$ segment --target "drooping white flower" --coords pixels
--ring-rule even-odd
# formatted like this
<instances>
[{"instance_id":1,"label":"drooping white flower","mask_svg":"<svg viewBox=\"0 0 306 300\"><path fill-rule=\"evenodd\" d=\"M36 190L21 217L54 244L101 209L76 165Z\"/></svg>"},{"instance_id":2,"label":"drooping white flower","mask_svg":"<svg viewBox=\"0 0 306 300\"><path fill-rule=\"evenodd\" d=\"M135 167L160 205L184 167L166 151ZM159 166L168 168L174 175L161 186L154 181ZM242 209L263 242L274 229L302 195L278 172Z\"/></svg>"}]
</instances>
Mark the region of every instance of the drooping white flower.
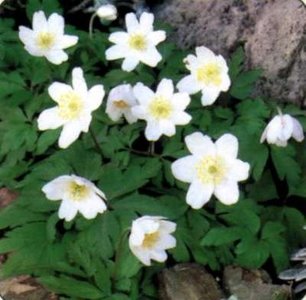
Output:
<instances>
[{"instance_id":1,"label":"drooping white flower","mask_svg":"<svg viewBox=\"0 0 306 300\"><path fill-rule=\"evenodd\" d=\"M106 60L114 60L124 58L122 65L122 69L129 72L135 69L137 65L141 62L152 67L154 67L161 61L162 57L155 47L160 43L166 39L166 32L161 30L153 31L154 16L150 13L144 12L140 17L139 22L134 13L128 13L125 18L127 32L122 31L113 33L109 36L109 40L117 45L111 46L106 52Z\"/></svg>"},{"instance_id":2,"label":"drooping white flower","mask_svg":"<svg viewBox=\"0 0 306 300\"><path fill-rule=\"evenodd\" d=\"M60 135L59 142L59 148L66 148L78 138L81 132L88 132L90 123L92 118L91 113L99 107L104 96L104 90L103 85L95 85L89 91L84 78L82 68L74 68L72 72L72 86L63 83L57 82L52 83L49 87L48 90L50 97L57 103L57 107L50 108L43 111L38 118L38 126L39 130L55 129L62 126L64 127Z\"/></svg>"},{"instance_id":3,"label":"drooping white flower","mask_svg":"<svg viewBox=\"0 0 306 300\"><path fill-rule=\"evenodd\" d=\"M79 211L86 219L92 219L96 217L98 213L103 213L107 208L104 202L106 199L105 194L90 181L84 178L74 175L64 175L56 178L43 186L42 190L48 199L53 201L62 200L58 214L60 219L64 219L67 221L71 221Z\"/></svg>"},{"instance_id":4,"label":"drooping white flower","mask_svg":"<svg viewBox=\"0 0 306 300\"><path fill-rule=\"evenodd\" d=\"M137 117L133 114L131 110L137 103L136 99L134 95L132 86L129 84L123 84L111 89L108 97L106 107L106 112L112 121L117 121L124 115L128 123L133 123L137 121Z\"/></svg>"},{"instance_id":5,"label":"drooping white flower","mask_svg":"<svg viewBox=\"0 0 306 300\"><path fill-rule=\"evenodd\" d=\"M287 141L292 137L299 142L303 141L304 137L303 128L299 121L287 114L283 115L280 111L278 116L276 116L269 122L262 135L260 141L262 144L266 139L269 144L274 144L281 147L287 147Z\"/></svg>"},{"instance_id":6,"label":"drooping white flower","mask_svg":"<svg viewBox=\"0 0 306 300\"><path fill-rule=\"evenodd\" d=\"M45 14L43 11L34 12L33 19L32 29L22 26L19 27L19 37L25 46L25 48L31 55L39 57L45 56L51 63L59 65L63 62L68 60L68 55L62 50L72 46L76 44L78 40L78 36L66 35L64 33L64 18L56 13L51 14L47 21Z\"/></svg>"},{"instance_id":7,"label":"drooping white flower","mask_svg":"<svg viewBox=\"0 0 306 300\"><path fill-rule=\"evenodd\" d=\"M213 194L224 204L228 205L236 203L239 198L239 190L237 182L242 181L247 179L249 174L249 164L237 159L238 149L238 140L233 134L223 134L214 144L210 137L206 136L199 132L194 133L186 136L185 140L187 147L192 154L177 160L172 164L172 174L178 179L184 182L191 183L187 193L186 201L193 209L198 209L208 202Z\"/></svg>"},{"instance_id":8,"label":"drooping white flower","mask_svg":"<svg viewBox=\"0 0 306 300\"><path fill-rule=\"evenodd\" d=\"M129 246L133 254L145 265L150 266L151 264L151 259L160 262L164 262L167 258L167 254L165 250L173 248L176 246L176 240L171 234L176 230L176 224L172 222L164 220L164 217L150 216L144 216L133 221L131 231L129 238Z\"/></svg>"},{"instance_id":9,"label":"drooping white flower","mask_svg":"<svg viewBox=\"0 0 306 300\"><path fill-rule=\"evenodd\" d=\"M202 46L196 48L196 55L189 55L185 58L186 68L189 70L191 74L185 77L178 82L177 87L180 92L186 92L189 94L194 94L200 91L202 92L201 102L203 106L205 106L213 104L221 92L224 92L228 90L231 82L228 73L228 67L226 62L221 55L216 55L206 47Z\"/></svg>"},{"instance_id":10,"label":"drooping white flower","mask_svg":"<svg viewBox=\"0 0 306 300\"><path fill-rule=\"evenodd\" d=\"M96 13L98 17L102 20L111 21L115 20L117 17L117 10L116 6L115 6L111 4L104 4L106 5L102 5L97 9Z\"/></svg>"},{"instance_id":11,"label":"drooping white flower","mask_svg":"<svg viewBox=\"0 0 306 300\"><path fill-rule=\"evenodd\" d=\"M172 136L176 133L175 125L185 125L189 123L192 117L184 111L190 102L190 96L186 93L174 93L173 81L168 79L163 79L157 87L156 93L141 83L137 83L133 90L139 104L132 108L132 113L140 119L143 119L147 121L145 132L146 139L150 141L155 141L159 139L162 134L168 136Z\"/></svg>"}]
</instances>

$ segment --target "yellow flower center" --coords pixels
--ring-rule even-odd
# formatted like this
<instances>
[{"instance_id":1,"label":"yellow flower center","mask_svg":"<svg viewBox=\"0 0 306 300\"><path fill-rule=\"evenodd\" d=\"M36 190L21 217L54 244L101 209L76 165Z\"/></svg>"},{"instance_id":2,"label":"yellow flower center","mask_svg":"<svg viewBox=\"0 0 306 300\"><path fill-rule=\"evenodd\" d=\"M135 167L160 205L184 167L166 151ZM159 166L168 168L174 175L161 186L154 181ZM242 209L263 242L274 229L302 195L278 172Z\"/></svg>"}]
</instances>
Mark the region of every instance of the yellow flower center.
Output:
<instances>
[{"instance_id":1,"label":"yellow flower center","mask_svg":"<svg viewBox=\"0 0 306 300\"><path fill-rule=\"evenodd\" d=\"M80 114L83 109L83 102L79 95L77 94L73 91L62 94L58 101L59 107L59 114L63 119L70 120L77 118Z\"/></svg>"},{"instance_id":2,"label":"yellow flower center","mask_svg":"<svg viewBox=\"0 0 306 300\"><path fill-rule=\"evenodd\" d=\"M208 63L197 69L196 76L198 81L207 85L211 85L210 84L218 86L220 85L222 81L221 70L220 66L216 63Z\"/></svg>"},{"instance_id":3,"label":"yellow flower center","mask_svg":"<svg viewBox=\"0 0 306 300\"><path fill-rule=\"evenodd\" d=\"M50 49L53 45L55 41L55 35L49 32L42 32L38 34L37 39L37 43L38 47L42 49L42 50L46 50Z\"/></svg>"},{"instance_id":4,"label":"yellow flower center","mask_svg":"<svg viewBox=\"0 0 306 300\"><path fill-rule=\"evenodd\" d=\"M159 232L157 231L153 233L145 234L145 235L142 245L145 248L150 248L154 247L154 246L158 240L159 238Z\"/></svg>"},{"instance_id":5,"label":"yellow flower center","mask_svg":"<svg viewBox=\"0 0 306 300\"><path fill-rule=\"evenodd\" d=\"M142 51L146 50L147 46L147 41L144 35L140 34L132 34L129 39L128 43L130 47L131 48L138 51Z\"/></svg>"},{"instance_id":6,"label":"yellow flower center","mask_svg":"<svg viewBox=\"0 0 306 300\"><path fill-rule=\"evenodd\" d=\"M226 173L227 169L224 161L221 157L208 155L204 157L203 157L197 165L196 168L197 175L200 181L204 184L219 184L223 179Z\"/></svg>"},{"instance_id":7,"label":"yellow flower center","mask_svg":"<svg viewBox=\"0 0 306 300\"><path fill-rule=\"evenodd\" d=\"M119 109L124 109L129 107L129 105L123 100L117 100L113 101L114 106Z\"/></svg>"},{"instance_id":8,"label":"yellow flower center","mask_svg":"<svg viewBox=\"0 0 306 300\"><path fill-rule=\"evenodd\" d=\"M152 116L156 119L165 119L169 118L173 110L171 103L166 99L164 97L158 96L160 97L156 97L150 104L149 107L149 111Z\"/></svg>"},{"instance_id":9,"label":"yellow flower center","mask_svg":"<svg viewBox=\"0 0 306 300\"><path fill-rule=\"evenodd\" d=\"M69 188L69 194L72 200L76 201L80 201L82 200L88 195L89 191L88 187L84 185L80 185L75 182L71 182Z\"/></svg>"}]
</instances>

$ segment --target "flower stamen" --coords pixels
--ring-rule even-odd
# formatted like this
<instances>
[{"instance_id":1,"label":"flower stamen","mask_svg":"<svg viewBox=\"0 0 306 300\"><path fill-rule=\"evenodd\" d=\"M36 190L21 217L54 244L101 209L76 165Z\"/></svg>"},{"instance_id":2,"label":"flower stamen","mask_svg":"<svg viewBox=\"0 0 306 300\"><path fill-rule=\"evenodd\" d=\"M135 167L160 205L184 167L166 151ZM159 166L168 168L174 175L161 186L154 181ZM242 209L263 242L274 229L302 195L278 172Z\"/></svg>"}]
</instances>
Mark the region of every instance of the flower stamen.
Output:
<instances>
[{"instance_id":1,"label":"flower stamen","mask_svg":"<svg viewBox=\"0 0 306 300\"><path fill-rule=\"evenodd\" d=\"M145 248L153 248L157 241L158 241L159 237L159 233L157 230L156 232L145 234L145 235L142 245Z\"/></svg>"},{"instance_id":2,"label":"flower stamen","mask_svg":"<svg viewBox=\"0 0 306 300\"><path fill-rule=\"evenodd\" d=\"M77 118L80 114L83 109L83 104L82 100L79 95L78 95L74 92L73 91L62 94L58 102L59 106L59 114L63 119L70 120Z\"/></svg>"},{"instance_id":3,"label":"flower stamen","mask_svg":"<svg viewBox=\"0 0 306 300\"><path fill-rule=\"evenodd\" d=\"M138 51L145 51L147 48L147 41L144 35L140 34L132 34L129 39L128 43L130 47L131 48Z\"/></svg>"},{"instance_id":4,"label":"flower stamen","mask_svg":"<svg viewBox=\"0 0 306 300\"><path fill-rule=\"evenodd\" d=\"M207 85L212 85L219 86L222 82L221 69L219 65L215 63L209 63L202 66L197 69L196 74L197 80Z\"/></svg>"},{"instance_id":5,"label":"flower stamen","mask_svg":"<svg viewBox=\"0 0 306 300\"><path fill-rule=\"evenodd\" d=\"M152 116L156 119L168 119L170 116L173 110L171 103L166 99L164 97L160 97L160 96L154 99L149 106L149 111Z\"/></svg>"},{"instance_id":6,"label":"flower stamen","mask_svg":"<svg viewBox=\"0 0 306 300\"><path fill-rule=\"evenodd\" d=\"M36 41L39 48L43 50L47 50L51 48L53 45L55 41L55 35L49 32L40 32L37 37L37 41Z\"/></svg>"},{"instance_id":7,"label":"flower stamen","mask_svg":"<svg viewBox=\"0 0 306 300\"><path fill-rule=\"evenodd\" d=\"M73 199L75 201L79 201L84 199L88 195L89 191L88 187L84 185L80 185L75 182L71 182L69 188L69 192L71 199Z\"/></svg>"}]
</instances>

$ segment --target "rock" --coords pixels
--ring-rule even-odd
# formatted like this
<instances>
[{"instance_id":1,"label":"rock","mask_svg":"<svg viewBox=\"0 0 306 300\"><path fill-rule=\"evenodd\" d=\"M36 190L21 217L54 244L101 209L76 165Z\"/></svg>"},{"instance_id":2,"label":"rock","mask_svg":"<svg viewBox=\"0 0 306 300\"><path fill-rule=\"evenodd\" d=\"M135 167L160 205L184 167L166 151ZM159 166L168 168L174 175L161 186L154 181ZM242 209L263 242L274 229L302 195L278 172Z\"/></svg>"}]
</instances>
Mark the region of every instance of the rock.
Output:
<instances>
[{"instance_id":1,"label":"rock","mask_svg":"<svg viewBox=\"0 0 306 300\"><path fill-rule=\"evenodd\" d=\"M229 294L234 295L239 299L244 300L280 300L287 300L291 299L290 294L290 290L289 286L285 285L273 285L269 276L265 271L259 270L246 270L239 267L229 266L224 269L223 278L223 283Z\"/></svg>"},{"instance_id":2,"label":"rock","mask_svg":"<svg viewBox=\"0 0 306 300\"><path fill-rule=\"evenodd\" d=\"M220 300L223 296L218 284L212 275L207 272L204 267L196 264L187 263L177 265L170 269L163 270L159 277L159 299L164 300Z\"/></svg>"},{"instance_id":3,"label":"rock","mask_svg":"<svg viewBox=\"0 0 306 300\"><path fill-rule=\"evenodd\" d=\"M228 58L230 54L240 43L244 42L247 59L246 64L247 68L262 68L264 72L264 77L259 85L259 94L282 101L288 101L305 105L306 89L306 8L300 0L250 0L246 1L238 0L200 0L186 1L166 0L163 4L156 6L154 12L158 18L174 26L174 34L170 36L180 47L192 49L196 46L205 45L217 53L221 54Z\"/></svg>"}]
</instances>

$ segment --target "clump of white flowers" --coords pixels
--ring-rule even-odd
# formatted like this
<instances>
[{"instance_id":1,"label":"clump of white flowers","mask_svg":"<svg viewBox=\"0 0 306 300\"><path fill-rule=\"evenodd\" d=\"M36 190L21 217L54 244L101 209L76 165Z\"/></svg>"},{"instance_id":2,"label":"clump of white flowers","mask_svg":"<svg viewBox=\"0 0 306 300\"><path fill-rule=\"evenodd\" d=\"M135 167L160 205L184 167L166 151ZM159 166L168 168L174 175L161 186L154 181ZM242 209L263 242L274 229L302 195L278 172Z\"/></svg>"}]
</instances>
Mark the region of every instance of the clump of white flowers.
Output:
<instances>
[{"instance_id":1,"label":"clump of white flowers","mask_svg":"<svg viewBox=\"0 0 306 300\"><path fill-rule=\"evenodd\" d=\"M184 111L190 102L190 98L187 93L174 93L174 88L172 80L164 79L158 84L155 94L152 90L141 83L136 84L134 88L134 94L137 99L139 104L134 106L132 109L133 114L140 119L143 119L147 121L147 125L145 131L145 136L148 141L157 141L161 136L163 134L167 136L172 136L176 133L175 125L185 125L189 123L192 117Z\"/></svg>"},{"instance_id":2,"label":"clump of white flowers","mask_svg":"<svg viewBox=\"0 0 306 300\"><path fill-rule=\"evenodd\" d=\"M242 181L247 179L249 175L249 164L237 159L238 149L238 140L233 134L223 134L214 144L210 137L206 136L199 132L196 132L185 137L185 142L191 155L176 160L172 165L172 174L178 179L184 182L191 183L187 193L186 200L189 205L195 209L199 209L208 202L213 194L224 204L229 205L236 203L239 198L239 188L237 182Z\"/></svg>"},{"instance_id":3,"label":"clump of white flowers","mask_svg":"<svg viewBox=\"0 0 306 300\"><path fill-rule=\"evenodd\" d=\"M145 265L150 266L151 264L151 259L160 262L164 262L167 258L167 254L165 250L173 248L176 246L176 239L171 235L176 229L176 224L170 221L166 221L163 217L151 216L143 216L133 221L131 231L129 238L129 246L133 254Z\"/></svg>"},{"instance_id":4,"label":"clump of white flowers","mask_svg":"<svg viewBox=\"0 0 306 300\"><path fill-rule=\"evenodd\" d=\"M106 112L110 118L110 119L114 121L118 121L123 115L129 124L133 123L137 121L137 117L133 114L131 109L137 104L136 99L134 95L132 86L129 84L123 84L118 86L117 86L110 90L107 101L106 108Z\"/></svg>"},{"instance_id":5,"label":"clump of white flowers","mask_svg":"<svg viewBox=\"0 0 306 300\"><path fill-rule=\"evenodd\" d=\"M57 103L57 107L50 108L43 111L38 118L38 126L39 130L55 129L59 127L63 126L63 130L61 132L59 140L59 148L66 148L78 138L81 132L88 132L92 117L91 113L101 105L104 94L104 90L103 85L95 85L89 91L84 78L82 68L74 68L72 72L72 86L63 83L57 82L52 83L48 90L50 97Z\"/></svg>"},{"instance_id":6,"label":"clump of white flowers","mask_svg":"<svg viewBox=\"0 0 306 300\"><path fill-rule=\"evenodd\" d=\"M295 140L299 142L303 141L304 137L303 128L297 119L287 114L283 114L279 109L279 115L276 116L269 122L262 135L260 141L262 144L266 139L269 144L274 144L280 147L287 147L287 142L292 136Z\"/></svg>"},{"instance_id":7,"label":"clump of white flowers","mask_svg":"<svg viewBox=\"0 0 306 300\"><path fill-rule=\"evenodd\" d=\"M39 57L46 57L48 61L54 64L60 64L63 62L68 60L68 55L62 50L70 47L75 45L78 40L78 36L66 35L64 33L64 27L65 25L64 18L56 13L51 14L47 20L43 11L34 12L32 25L33 29L22 26L19 27L19 37L24 44L26 49L31 55Z\"/></svg>"},{"instance_id":8,"label":"clump of white flowers","mask_svg":"<svg viewBox=\"0 0 306 300\"><path fill-rule=\"evenodd\" d=\"M85 178L74 175L64 175L56 178L43 186L42 190L48 199L53 201L62 200L58 214L60 219L64 219L67 221L71 221L79 211L86 219L92 219L96 217L98 213L103 213L107 208L104 202L106 199L105 194L91 182Z\"/></svg>"},{"instance_id":9,"label":"clump of white flowers","mask_svg":"<svg viewBox=\"0 0 306 300\"><path fill-rule=\"evenodd\" d=\"M161 61L162 57L155 47L160 43L166 39L166 32L161 30L153 31L154 15L149 13L145 12L140 16L139 22L134 13L128 13L125 18L127 32L120 31L112 33L109 37L110 41L115 44L106 50L106 60L115 60L123 58L122 69L129 72L135 69L140 62L150 66L150 67L154 67Z\"/></svg>"},{"instance_id":10,"label":"clump of white flowers","mask_svg":"<svg viewBox=\"0 0 306 300\"><path fill-rule=\"evenodd\" d=\"M180 92L186 92L189 94L194 94L200 91L202 92L201 102L203 106L205 106L213 104L221 92L224 92L228 90L231 82L228 73L228 67L226 62L221 55L216 56L212 51L205 47L201 46L196 48L196 55L188 55L184 60L186 67L190 72L191 74L185 77L178 82L177 87Z\"/></svg>"}]
</instances>

